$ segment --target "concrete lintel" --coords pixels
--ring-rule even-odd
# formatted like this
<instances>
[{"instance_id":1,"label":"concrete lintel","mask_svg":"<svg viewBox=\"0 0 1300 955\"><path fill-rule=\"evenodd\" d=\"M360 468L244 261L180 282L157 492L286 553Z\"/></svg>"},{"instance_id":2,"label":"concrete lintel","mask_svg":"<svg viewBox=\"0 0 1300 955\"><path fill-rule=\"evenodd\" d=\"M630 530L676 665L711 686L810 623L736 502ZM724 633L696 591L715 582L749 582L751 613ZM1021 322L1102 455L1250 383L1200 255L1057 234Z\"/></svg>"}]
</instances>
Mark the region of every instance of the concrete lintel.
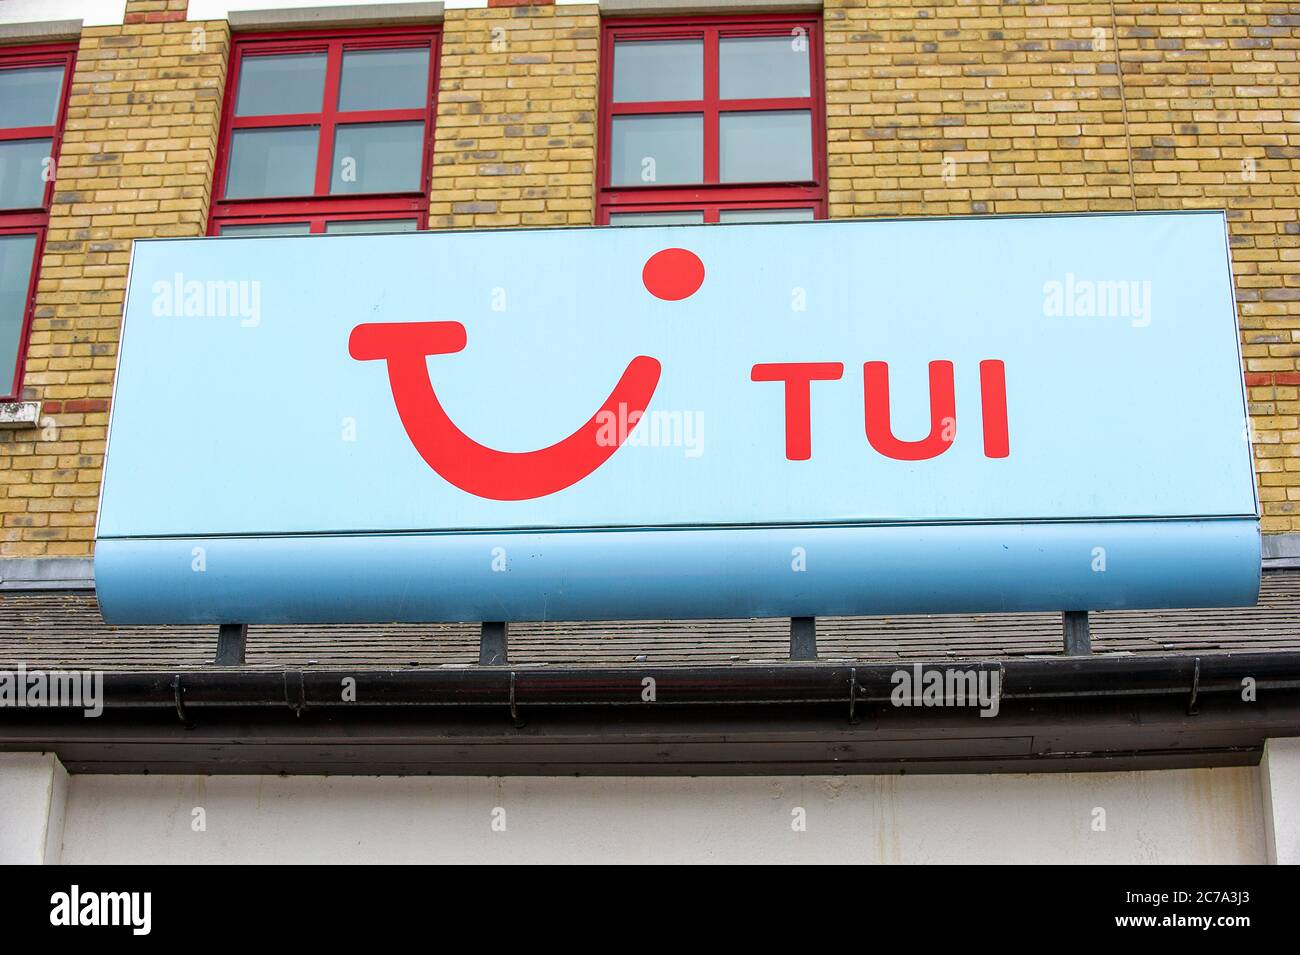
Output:
<instances>
[{"instance_id":1,"label":"concrete lintel","mask_svg":"<svg viewBox=\"0 0 1300 955\"><path fill-rule=\"evenodd\" d=\"M1262 534L1262 546L1263 568L1268 569L1300 568L1300 533L1266 534Z\"/></svg>"},{"instance_id":2,"label":"concrete lintel","mask_svg":"<svg viewBox=\"0 0 1300 955\"><path fill-rule=\"evenodd\" d=\"M813 12L823 10L823 0L599 0L599 8L602 14L610 16L676 14L699 14L781 12Z\"/></svg>"},{"instance_id":3,"label":"concrete lintel","mask_svg":"<svg viewBox=\"0 0 1300 955\"><path fill-rule=\"evenodd\" d=\"M94 588L93 562L91 558L59 558L0 558L0 591L31 590L87 590Z\"/></svg>"},{"instance_id":4,"label":"concrete lintel","mask_svg":"<svg viewBox=\"0 0 1300 955\"><path fill-rule=\"evenodd\" d=\"M84 22L80 19L56 20L0 24L0 44L34 43L61 40L79 39Z\"/></svg>"},{"instance_id":5,"label":"concrete lintel","mask_svg":"<svg viewBox=\"0 0 1300 955\"><path fill-rule=\"evenodd\" d=\"M440 22L443 18L444 3L438 2L393 2L330 6L231 11L228 16L231 30L246 30L312 29L337 26L354 27L377 25L396 25Z\"/></svg>"}]
</instances>

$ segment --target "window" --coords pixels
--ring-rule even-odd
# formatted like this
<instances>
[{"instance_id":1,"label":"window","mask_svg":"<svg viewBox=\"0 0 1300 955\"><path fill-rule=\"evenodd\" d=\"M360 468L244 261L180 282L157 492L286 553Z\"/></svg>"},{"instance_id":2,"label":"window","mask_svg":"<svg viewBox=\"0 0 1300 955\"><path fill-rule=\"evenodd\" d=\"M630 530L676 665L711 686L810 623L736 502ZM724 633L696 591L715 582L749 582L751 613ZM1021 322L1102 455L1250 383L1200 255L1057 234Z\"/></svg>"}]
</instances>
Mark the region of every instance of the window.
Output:
<instances>
[{"instance_id":1,"label":"window","mask_svg":"<svg viewBox=\"0 0 1300 955\"><path fill-rule=\"evenodd\" d=\"M603 31L602 54L598 222L615 225L726 222L803 221L825 215L825 140L819 20L806 17L749 16L745 17L607 21Z\"/></svg>"},{"instance_id":2,"label":"window","mask_svg":"<svg viewBox=\"0 0 1300 955\"><path fill-rule=\"evenodd\" d=\"M0 400L19 400L39 268L48 223L71 74L77 47L63 45L31 48L0 49Z\"/></svg>"},{"instance_id":3,"label":"window","mask_svg":"<svg viewBox=\"0 0 1300 955\"><path fill-rule=\"evenodd\" d=\"M220 235L288 235L313 233L414 231L426 224L433 129L433 104L439 40L434 31L363 30L344 33L322 32L236 38L226 99L209 234Z\"/></svg>"}]
</instances>

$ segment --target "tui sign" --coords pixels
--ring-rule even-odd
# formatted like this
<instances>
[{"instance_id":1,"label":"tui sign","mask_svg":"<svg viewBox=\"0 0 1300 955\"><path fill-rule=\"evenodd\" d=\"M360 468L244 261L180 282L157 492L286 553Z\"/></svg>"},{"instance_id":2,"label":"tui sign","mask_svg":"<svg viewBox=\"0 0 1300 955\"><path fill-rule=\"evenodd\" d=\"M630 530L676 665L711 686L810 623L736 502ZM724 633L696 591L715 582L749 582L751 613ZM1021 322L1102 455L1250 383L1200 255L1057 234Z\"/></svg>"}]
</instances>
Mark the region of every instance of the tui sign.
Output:
<instances>
[{"instance_id":1,"label":"tui sign","mask_svg":"<svg viewBox=\"0 0 1300 955\"><path fill-rule=\"evenodd\" d=\"M1083 609L1251 604L1258 590L1260 536L1224 217L1195 212L146 241L135 243L97 536L96 577L103 614L112 622L216 622L569 619Z\"/></svg>"}]
</instances>

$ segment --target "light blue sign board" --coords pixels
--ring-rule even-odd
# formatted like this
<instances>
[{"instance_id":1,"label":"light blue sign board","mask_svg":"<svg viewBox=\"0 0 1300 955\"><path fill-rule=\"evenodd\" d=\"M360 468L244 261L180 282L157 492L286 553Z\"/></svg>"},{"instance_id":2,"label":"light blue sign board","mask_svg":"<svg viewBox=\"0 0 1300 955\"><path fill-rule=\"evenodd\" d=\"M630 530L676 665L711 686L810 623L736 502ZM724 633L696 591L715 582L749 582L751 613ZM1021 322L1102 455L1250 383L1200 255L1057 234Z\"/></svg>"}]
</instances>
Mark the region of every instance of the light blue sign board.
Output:
<instances>
[{"instance_id":1,"label":"light blue sign board","mask_svg":"<svg viewBox=\"0 0 1300 955\"><path fill-rule=\"evenodd\" d=\"M140 241L134 248L95 549L98 598L109 622L258 622L572 619L1090 609L1251 604L1257 597L1261 545L1224 217L1210 212ZM498 500L457 487L422 458L398 415L386 361L353 358L348 343L357 325L439 322L463 326L464 348L427 357L427 375L447 418L476 443L505 452L527 452L560 442L595 414L635 357L653 357L661 369L643 420L605 420L623 444L571 486L522 500ZM864 363L888 362L892 434L914 442L931 432L928 363L952 362L956 404L946 450L925 460L895 460L873 449L864 426ZM811 382L809 457L787 458L784 385L750 379L756 363L842 362L840 379ZM657 251L688 249L705 268L699 290L675 302L649 293L642 269ZM1004 363L1008 454L987 456L980 362ZM413 402L408 417L423 421L434 412Z\"/></svg>"}]
</instances>

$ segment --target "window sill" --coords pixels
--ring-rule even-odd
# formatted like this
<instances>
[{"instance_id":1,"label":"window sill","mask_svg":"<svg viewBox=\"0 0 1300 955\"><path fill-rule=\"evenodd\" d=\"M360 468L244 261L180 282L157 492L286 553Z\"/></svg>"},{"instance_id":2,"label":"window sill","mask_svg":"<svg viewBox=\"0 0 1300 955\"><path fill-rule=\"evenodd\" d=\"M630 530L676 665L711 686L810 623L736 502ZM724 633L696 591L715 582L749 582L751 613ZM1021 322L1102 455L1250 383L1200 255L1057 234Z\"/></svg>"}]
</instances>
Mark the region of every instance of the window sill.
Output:
<instances>
[{"instance_id":1,"label":"window sill","mask_svg":"<svg viewBox=\"0 0 1300 955\"><path fill-rule=\"evenodd\" d=\"M41 403L34 401L0 401L0 426L38 426L40 421Z\"/></svg>"}]
</instances>

